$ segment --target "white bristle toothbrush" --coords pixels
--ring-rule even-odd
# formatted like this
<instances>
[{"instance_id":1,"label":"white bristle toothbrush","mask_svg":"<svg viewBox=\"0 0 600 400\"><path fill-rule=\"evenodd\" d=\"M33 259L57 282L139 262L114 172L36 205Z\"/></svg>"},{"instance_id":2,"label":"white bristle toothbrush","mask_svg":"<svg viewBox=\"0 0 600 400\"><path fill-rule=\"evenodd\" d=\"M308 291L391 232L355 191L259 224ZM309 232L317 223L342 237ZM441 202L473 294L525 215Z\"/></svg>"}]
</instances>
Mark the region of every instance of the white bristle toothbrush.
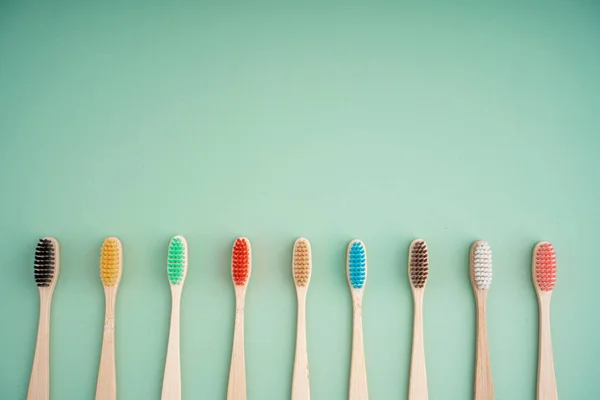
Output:
<instances>
[{"instance_id":1,"label":"white bristle toothbrush","mask_svg":"<svg viewBox=\"0 0 600 400\"><path fill-rule=\"evenodd\" d=\"M180 306L183 287L187 272L188 260L188 249L186 239L182 236L176 236L171 239L169 246L167 261L167 274L171 288L172 300L171 305L172 305L169 337L163 382L162 395L161 400L181 400L181 377L180 354Z\"/></svg>"},{"instance_id":2,"label":"white bristle toothbrush","mask_svg":"<svg viewBox=\"0 0 600 400\"><path fill-rule=\"evenodd\" d=\"M557 266L555 249L551 243L547 242L540 242L535 247L533 252L532 271L534 286L537 294L539 305L539 343L538 366L537 400L554 400L558 399L558 395L554 368L551 338L550 311L550 303L552 292L554 288L556 280Z\"/></svg>"},{"instance_id":3,"label":"white bristle toothbrush","mask_svg":"<svg viewBox=\"0 0 600 400\"><path fill-rule=\"evenodd\" d=\"M38 287L40 298L40 308L37 341L27 397L27 400L48 400L50 396L50 367L49 363L50 337L50 322L52 297L59 273L59 245L57 239L50 237L46 237L39 240L36 248L34 264L34 279Z\"/></svg>"},{"instance_id":4,"label":"white bristle toothbrush","mask_svg":"<svg viewBox=\"0 0 600 400\"><path fill-rule=\"evenodd\" d=\"M311 247L309 241L304 238L298 238L294 245L293 252L292 271L297 293L298 304L296 348L292 387L292 400L310 400L309 370L307 350L306 331L306 315L305 306L308 287L310 282L312 266Z\"/></svg>"},{"instance_id":5,"label":"white bristle toothbrush","mask_svg":"<svg viewBox=\"0 0 600 400\"><path fill-rule=\"evenodd\" d=\"M352 297L353 309L353 328L352 351L351 365L349 387L349 400L368 400L367 378L363 339L362 316L362 303L364 288L367 277L367 260L365 244L361 241L356 239L349 243L347 250L347 275Z\"/></svg>"},{"instance_id":6,"label":"white bristle toothbrush","mask_svg":"<svg viewBox=\"0 0 600 400\"><path fill-rule=\"evenodd\" d=\"M477 313L476 365L475 366L474 389L474 400L494 400L494 392L488 344L488 339L486 323L486 305L488 292L492 279L492 254L490 246L487 242L481 240L474 242L471 247L470 256L470 275L476 301Z\"/></svg>"}]
</instances>

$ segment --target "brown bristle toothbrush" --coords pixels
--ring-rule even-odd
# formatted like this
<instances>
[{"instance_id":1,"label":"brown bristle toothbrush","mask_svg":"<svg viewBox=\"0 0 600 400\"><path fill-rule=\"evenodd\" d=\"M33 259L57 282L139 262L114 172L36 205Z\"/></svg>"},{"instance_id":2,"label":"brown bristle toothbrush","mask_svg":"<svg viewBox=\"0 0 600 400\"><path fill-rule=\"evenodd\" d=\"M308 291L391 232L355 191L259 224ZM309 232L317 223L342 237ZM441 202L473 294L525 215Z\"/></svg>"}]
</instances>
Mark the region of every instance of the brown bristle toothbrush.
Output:
<instances>
[{"instance_id":1,"label":"brown bristle toothbrush","mask_svg":"<svg viewBox=\"0 0 600 400\"><path fill-rule=\"evenodd\" d=\"M409 249L408 270L408 274L414 301L413 339L408 400L428 400L428 393L423 333L423 300L424 292L429 272L429 265L427 243L421 239L416 239L411 244Z\"/></svg>"}]
</instances>

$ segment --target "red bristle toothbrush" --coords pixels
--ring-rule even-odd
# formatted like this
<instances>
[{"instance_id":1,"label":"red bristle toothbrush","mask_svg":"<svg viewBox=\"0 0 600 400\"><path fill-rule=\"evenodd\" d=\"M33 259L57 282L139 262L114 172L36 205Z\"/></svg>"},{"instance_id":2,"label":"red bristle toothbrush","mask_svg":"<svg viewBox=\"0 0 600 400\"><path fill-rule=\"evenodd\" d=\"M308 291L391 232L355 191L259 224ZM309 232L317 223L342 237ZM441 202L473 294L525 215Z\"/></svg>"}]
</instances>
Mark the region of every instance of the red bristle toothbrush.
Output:
<instances>
[{"instance_id":1,"label":"red bristle toothbrush","mask_svg":"<svg viewBox=\"0 0 600 400\"><path fill-rule=\"evenodd\" d=\"M249 240L243 237L236 239L232 251L231 271L236 297L236 308L234 334L230 371L227 395L227 400L246 400L246 381L245 368L244 345L244 308L246 289L250 278L251 270L251 248Z\"/></svg>"},{"instance_id":2,"label":"red bristle toothbrush","mask_svg":"<svg viewBox=\"0 0 600 400\"><path fill-rule=\"evenodd\" d=\"M555 250L551 243L545 242L540 242L534 247L533 256L533 280L539 303L539 347L538 370L537 395L537 400L557 400L558 398L552 351L551 336L550 313L550 302L552 293L556 280L556 271L557 267Z\"/></svg>"}]
</instances>

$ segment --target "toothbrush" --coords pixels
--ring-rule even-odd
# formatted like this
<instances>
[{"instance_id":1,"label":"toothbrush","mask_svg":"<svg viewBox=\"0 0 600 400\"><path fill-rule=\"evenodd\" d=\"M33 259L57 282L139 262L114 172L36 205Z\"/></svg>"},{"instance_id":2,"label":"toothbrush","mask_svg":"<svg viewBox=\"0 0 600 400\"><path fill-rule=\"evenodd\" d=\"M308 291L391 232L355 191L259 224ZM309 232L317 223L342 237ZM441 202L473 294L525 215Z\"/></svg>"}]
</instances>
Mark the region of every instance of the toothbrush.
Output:
<instances>
[{"instance_id":1,"label":"toothbrush","mask_svg":"<svg viewBox=\"0 0 600 400\"><path fill-rule=\"evenodd\" d=\"M477 335L475 376L474 387L474 400L494 400L494 393L492 375L491 371L486 322L486 305L488 292L492 279L492 254L490 246L487 242L480 240L473 243L470 252L470 275L476 301L477 313Z\"/></svg>"},{"instance_id":2,"label":"toothbrush","mask_svg":"<svg viewBox=\"0 0 600 400\"><path fill-rule=\"evenodd\" d=\"M227 396L227 400L246 400L246 382L245 367L244 344L244 307L246 291L251 272L251 248L249 239L242 237L236 239L232 251L232 261L231 266L232 276L236 297L236 310L233 345Z\"/></svg>"},{"instance_id":3,"label":"toothbrush","mask_svg":"<svg viewBox=\"0 0 600 400\"><path fill-rule=\"evenodd\" d=\"M49 374L50 321L52 296L55 287L59 272L59 245L57 240L51 237L46 237L39 240L36 248L34 264L34 278L39 290L40 298L40 309L37 340L30 381L27 398L27 400L48 400L50 383Z\"/></svg>"},{"instance_id":4,"label":"toothbrush","mask_svg":"<svg viewBox=\"0 0 600 400\"><path fill-rule=\"evenodd\" d=\"M161 399L164 400L181 400L181 378L180 355L180 306L183 287L187 272L188 256L188 249L186 239L182 236L176 236L171 239L169 246L167 261L167 274L171 288L172 300L171 320L170 329Z\"/></svg>"},{"instance_id":5,"label":"toothbrush","mask_svg":"<svg viewBox=\"0 0 600 400\"><path fill-rule=\"evenodd\" d=\"M312 266L311 246L308 240L304 238L300 238L294 243L293 254L292 270L297 293L298 303L298 313L296 345L296 351L293 375L292 392L291 400L310 400L309 370L306 337L306 315L305 306L308 287L310 282Z\"/></svg>"},{"instance_id":6,"label":"toothbrush","mask_svg":"<svg viewBox=\"0 0 600 400\"><path fill-rule=\"evenodd\" d=\"M104 288L106 305L104 329L101 355L98 376L96 394L95 400L115 400L117 396L116 379L115 352L115 305L118 288L122 272L122 245L118 238L114 237L110 237L104 240L101 250L100 263L100 277Z\"/></svg>"},{"instance_id":7,"label":"toothbrush","mask_svg":"<svg viewBox=\"0 0 600 400\"><path fill-rule=\"evenodd\" d=\"M556 280L556 273L557 267L555 250L552 244L548 242L540 242L534 247L533 256L533 270L532 272L534 284L539 304L539 350L538 367L537 400L554 400L558 399L556 382L553 359L551 339L550 310L550 302L552 293Z\"/></svg>"},{"instance_id":8,"label":"toothbrush","mask_svg":"<svg viewBox=\"0 0 600 400\"><path fill-rule=\"evenodd\" d=\"M428 394L423 334L423 296L429 270L427 243L421 239L416 239L410 244L408 266L408 274L413 296L414 304L413 338L408 400L424 400L428 399Z\"/></svg>"},{"instance_id":9,"label":"toothbrush","mask_svg":"<svg viewBox=\"0 0 600 400\"><path fill-rule=\"evenodd\" d=\"M367 264L366 249L362 241L355 239L349 243L347 250L347 275L352 297L353 305L353 329L352 352L351 366L349 386L349 400L368 400L367 378L364 351L362 321L362 301L364 288L367 276Z\"/></svg>"}]
</instances>

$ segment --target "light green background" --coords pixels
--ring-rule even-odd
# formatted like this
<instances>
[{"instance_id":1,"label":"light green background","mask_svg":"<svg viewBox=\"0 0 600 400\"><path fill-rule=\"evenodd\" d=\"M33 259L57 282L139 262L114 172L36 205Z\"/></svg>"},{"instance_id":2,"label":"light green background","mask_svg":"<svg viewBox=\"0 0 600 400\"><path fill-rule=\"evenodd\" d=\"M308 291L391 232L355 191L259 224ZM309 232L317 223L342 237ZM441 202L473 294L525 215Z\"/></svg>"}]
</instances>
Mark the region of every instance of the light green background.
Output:
<instances>
[{"instance_id":1,"label":"light green background","mask_svg":"<svg viewBox=\"0 0 600 400\"><path fill-rule=\"evenodd\" d=\"M246 307L246 352L249 400L289 399L294 352L296 299L290 271L292 241L302 235L312 241L314 268L308 299L308 342L313 400L347 399L351 336L351 301L344 270L346 244L356 236L367 243L369 272L364 301L364 331L370 395L378 400L407 397L413 303L406 275L407 244L416 237L424 237L430 246L431 272L425 295L424 328L430 399L470 399L474 364L475 308L467 270L468 246L479 237L490 241L494 252L494 279L489 296L489 336L496 400L534 399L537 362L537 305L530 274L531 249L536 240L552 240L558 251L559 273L552 306L552 329L558 389L562 400L600 399L599 372L598 264L600 180L600 5L591 1L438 2L413 5L377 1L369 5L342 2L169 5L154 3L28 5L5 1L0 4L0 315L0 399L25 399L37 330L38 294L31 275L36 239L49 234L61 240L62 264L53 304L51 354L53 400L93 399L103 327L104 298L98 274L98 250L105 235L118 235L124 243L124 271L117 306L117 363L119 399L159 399L168 333L170 294L164 269L168 240L175 233L187 236L190 246L190 264L183 299L181 328L184 399L224 399L226 391L234 320L234 295L229 273L230 246L238 234L251 238L255 260Z\"/></svg>"}]
</instances>

